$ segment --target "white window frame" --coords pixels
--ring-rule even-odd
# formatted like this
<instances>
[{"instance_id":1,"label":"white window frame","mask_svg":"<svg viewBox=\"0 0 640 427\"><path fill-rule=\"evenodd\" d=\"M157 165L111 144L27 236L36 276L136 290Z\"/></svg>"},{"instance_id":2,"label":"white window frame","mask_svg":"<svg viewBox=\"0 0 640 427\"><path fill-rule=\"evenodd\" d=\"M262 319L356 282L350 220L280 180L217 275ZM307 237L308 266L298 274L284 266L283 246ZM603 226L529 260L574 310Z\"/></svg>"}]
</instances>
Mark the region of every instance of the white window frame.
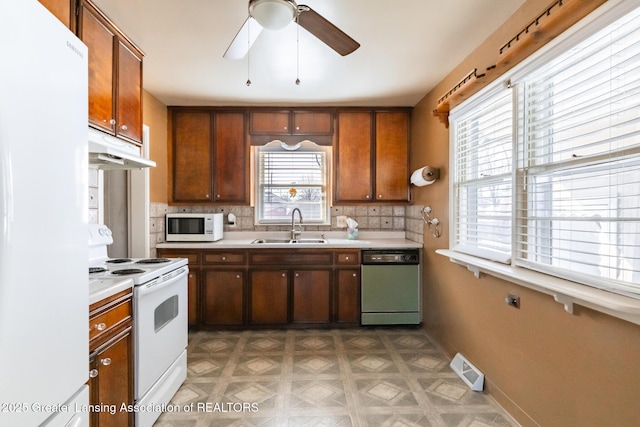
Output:
<instances>
[{"instance_id":1,"label":"white window frame","mask_svg":"<svg viewBox=\"0 0 640 427\"><path fill-rule=\"evenodd\" d=\"M566 277L562 278L526 267L526 263L519 262L514 255L506 264L468 252L455 251L456 218L453 182L451 180L450 197L450 250L439 250L435 252L449 257L451 261L465 266L479 278L482 273L491 275L552 296L556 302L562 304L567 312L572 313L574 303L600 311L636 324L640 324L640 295L632 297L585 285ZM506 83L511 87L511 80L516 81L541 65L563 52L568 48L587 38L637 7L637 3L614 0L610 1L511 71L505 74L503 78L495 82L451 112L450 119L453 138L454 122L458 116L479 103ZM517 253L517 243L515 235L519 226L515 213L516 204L514 202L512 230L512 254ZM514 93L514 137L513 141L517 141L518 127L517 94ZM517 157L516 146L514 142L514 166L512 182L517 183ZM450 164L453 176L455 157L453 141L450 145ZM514 184L512 201L519 202L517 192Z\"/></svg>"},{"instance_id":2,"label":"white window frame","mask_svg":"<svg viewBox=\"0 0 640 427\"><path fill-rule=\"evenodd\" d=\"M332 159L332 150L330 146L322 146L306 140L292 146L278 140L276 140L262 146L255 146L253 154L254 169L255 213L255 225L285 225L291 223L291 214L294 208L301 208L304 224L311 225L330 225L330 213L331 187L330 183ZM311 187L320 188L321 196L319 217L313 218L305 214L305 208L302 202L298 203L292 202L283 204L286 211L282 219L268 218L264 217L263 194L265 186L261 179L262 172L261 167L261 150L271 151L294 154L298 153L319 152L324 158L321 181L311 184ZM285 186L293 191L310 186L300 182L292 183ZM280 184L275 187L284 187Z\"/></svg>"}]
</instances>

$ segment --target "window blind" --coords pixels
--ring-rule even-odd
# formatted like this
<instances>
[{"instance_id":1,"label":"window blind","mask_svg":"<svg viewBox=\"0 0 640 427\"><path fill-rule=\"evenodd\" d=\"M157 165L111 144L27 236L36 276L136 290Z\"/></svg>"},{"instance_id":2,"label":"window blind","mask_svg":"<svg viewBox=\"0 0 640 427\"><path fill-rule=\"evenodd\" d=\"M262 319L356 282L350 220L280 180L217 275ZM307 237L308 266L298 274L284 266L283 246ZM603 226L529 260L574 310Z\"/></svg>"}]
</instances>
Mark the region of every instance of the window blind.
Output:
<instances>
[{"instance_id":1,"label":"window blind","mask_svg":"<svg viewBox=\"0 0 640 427\"><path fill-rule=\"evenodd\" d=\"M640 113L640 9L636 9L515 82L518 94L518 131L516 184L516 264L609 290L640 297Z\"/></svg>"},{"instance_id":2,"label":"window blind","mask_svg":"<svg viewBox=\"0 0 640 427\"><path fill-rule=\"evenodd\" d=\"M313 222L318 223L325 223L327 216L326 202L327 186L327 155L326 150L316 150L305 148L289 151L285 149L268 147L260 149L258 153L258 172L257 176L258 202L258 222L271 223L282 223L290 220L292 210L297 207L301 210L305 223Z\"/></svg>"},{"instance_id":3,"label":"window blind","mask_svg":"<svg viewBox=\"0 0 640 427\"><path fill-rule=\"evenodd\" d=\"M454 182L453 187L455 227L454 227L453 246L455 250L504 262L509 260L511 250L512 186L512 98L511 91L505 88L500 88L469 107L461 113L453 114L450 118L452 126Z\"/></svg>"}]
</instances>

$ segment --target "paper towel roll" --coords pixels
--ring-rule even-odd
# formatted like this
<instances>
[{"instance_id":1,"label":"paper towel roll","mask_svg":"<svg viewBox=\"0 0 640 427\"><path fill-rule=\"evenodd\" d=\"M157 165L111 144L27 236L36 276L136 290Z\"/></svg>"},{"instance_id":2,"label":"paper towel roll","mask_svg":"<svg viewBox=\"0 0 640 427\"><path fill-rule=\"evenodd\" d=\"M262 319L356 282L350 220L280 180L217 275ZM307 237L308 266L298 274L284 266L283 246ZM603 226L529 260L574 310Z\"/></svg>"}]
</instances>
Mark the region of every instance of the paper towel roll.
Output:
<instances>
[{"instance_id":1,"label":"paper towel roll","mask_svg":"<svg viewBox=\"0 0 640 427\"><path fill-rule=\"evenodd\" d=\"M417 186L424 186L432 184L439 178L439 169L426 166L425 167L418 169L414 171L411 177L411 183Z\"/></svg>"}]
</instances>

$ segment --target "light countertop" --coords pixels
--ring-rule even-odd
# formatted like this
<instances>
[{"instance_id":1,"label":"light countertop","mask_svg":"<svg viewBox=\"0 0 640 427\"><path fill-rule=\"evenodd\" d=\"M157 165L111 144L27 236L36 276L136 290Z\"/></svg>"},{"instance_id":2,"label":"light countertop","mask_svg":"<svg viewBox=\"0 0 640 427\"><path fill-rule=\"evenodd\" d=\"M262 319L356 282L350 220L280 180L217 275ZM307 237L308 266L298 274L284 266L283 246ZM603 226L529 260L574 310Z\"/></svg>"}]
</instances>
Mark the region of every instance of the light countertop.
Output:
<instances>
[{"instance_id":1,"label":"light countertop","mask_svg":"<svg viewBox=\"0 0 640 427\"><path fill-rule=\"evenodd\" d=\"M392 249L423 248L422 244L405 238L405 232L361 231L356 239L352 240L346 239L346 232L335 232L303 231L298 239L317 239L324 238L327 243L251 243L257 239L289 239L291 235L287 232L225 232L223 239L215 242L168 242L156 244L156 248L179 249L240 249L279 248L329 248Z\"/></svg>"},{"instance_id":2,"label":"light countertop","mask_svg":"<svg viewBox=\"0 0 640 427\"><path fill-rule=\"evenodd\" d=\"M108 279L93 279L89 280L89 303L90 305L126 289L132 289L134 285L132 278L110 278Z\"/></svg>"}]
</instances>

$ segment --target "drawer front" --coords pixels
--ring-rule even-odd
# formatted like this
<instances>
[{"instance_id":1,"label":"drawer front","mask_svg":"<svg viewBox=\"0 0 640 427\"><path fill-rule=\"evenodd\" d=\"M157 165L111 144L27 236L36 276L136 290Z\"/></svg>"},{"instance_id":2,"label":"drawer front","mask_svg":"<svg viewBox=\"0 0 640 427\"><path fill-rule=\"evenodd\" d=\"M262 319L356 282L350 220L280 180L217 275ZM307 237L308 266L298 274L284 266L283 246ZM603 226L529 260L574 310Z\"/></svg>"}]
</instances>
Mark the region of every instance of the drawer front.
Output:
<instances>
[{"instance_id":1,"label":"drawer front","mask_svg":"<svg viewBox=\"0 0 640 427\"><path fill-rule=\"evenodd\" d=\"M204 252L204 264L246 264L246 256L244 252Z\"/></svg>"},{"instance_id":2,"label":"drawer front","mask_svg":"<svg viewBox=\"0 0 640 427\"><path fill-rule=\"evenodd\" d=\"M102 312L90 317L89 322L89 339L92 341L110 332L120 324L127 321L132 318L132 312L133 308L131 299L128 299Z\"/></svg>"},{"instance_id":3,"label":"drawer front","mask_svg":"<svg viewBox=\"0 0 640 427\"><path fill-rule=\"evenodd\" d=\"M358 251L354 251L350 252L336 252L336 264L341 265L360 265L360 256L359 258L360 252Z\"/></svg>"},{"instance_id":4,"label":"drawer front","mask_svg":"<svg viewBox=\"0 0 640 427\"><path fill-rule=\"evenodd\" d=\"M320 265L332 265L332 252L327 251L307 252L294 252L273 250L271 251L265 251L255 252L250 254L250 265L311 265L315 266Z\"/></svg>"},{"instance_id":5,"label":"drawer front","mask_svg":"<svg viewBox=\"0 0 640 427\"><path fill-rule=\"evenodd\" d=\"M199 252L175 252L172 250L168 250L158 249L157 251L159 257L174 258L187 258L190 266L198 265L200 261Z\"/></svg>"}]
</instances>

